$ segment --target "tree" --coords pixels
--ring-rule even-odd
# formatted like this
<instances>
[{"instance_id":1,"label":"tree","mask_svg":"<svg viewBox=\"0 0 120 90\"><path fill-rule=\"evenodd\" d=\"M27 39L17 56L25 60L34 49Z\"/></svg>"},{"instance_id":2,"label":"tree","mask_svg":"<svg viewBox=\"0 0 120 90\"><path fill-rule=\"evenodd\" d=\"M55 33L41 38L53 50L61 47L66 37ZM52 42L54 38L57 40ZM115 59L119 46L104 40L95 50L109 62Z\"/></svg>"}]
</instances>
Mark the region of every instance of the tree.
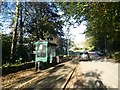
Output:
<instances>
[{"instance_id":1,"label":"tree","mask_svg":"<svg viewBox=\"0 0 120 90\"><path fill-rule=\"evenodd\" d=\"M18 8L19 3L18 0L17 0L16 5L16 15L14 25L14 29L12 39L12 43L11 50L10 59L12 63L14 60L14 54L16 49L14 48L16 48L17 38L17 31L18 21L19 7Z\"/></svg>"},{"instance_id":2,"label":"tree","mask_svg":"<svg viewBox=\"0 0 120 90\"><path fill-rule=\"evenodd\" d=\"M42 3L27 3L28 6L26 6L30 8L27 8L28 14L26 17L26 21L28 22L25 22L25 28L27 31L27 33L32 34L34 39L37 40L39 40L39 38L46 40L51 37L55 39L56 37L59 38L59 36L63 35L62 26L64 22L62 22L64 21L59 19L61 19L60 15L57 14L57 9L55 5L53 4L55 3L40 2Z\"/></svg>"},{"instance_id":3,"label":"tree","mask_svg":"<svg viewBox=\"0 0 120 90\"><path fill-rule=\"evenodd\" d=\"M2 63L4 64L10 62L9 60L10 56L10 49L11 45L12 35L2 34Z\"/></svg>"},{"instance_id":4,"label":"tree","mask_svg":"<svg viewBox=\"0 0 120 90\"><path fill-rule=\"evenodd\" d=\"M30 42L33 42L39 39L40 38L45 39L43 40L48 40L48 38L53 38L54 43L58 44L61 37L64 34L62 30L63 20L59 20L61 19L60 15L57 14L57 9L54 3L36 3L24 2L26 3L19 2L17 1L16 3L12 3L6 2L6 3L4 2L2 6L2 12L4 12L4 13L3 18L4 16L6 20L6 13L8 13L8 15L7 19L12 21L10 23L10 25L6 28L10 27L10 29L13 25L14 23L14 27L12 33L13 37L12 38L11 52L10 57L12 63L16 61L15 60L20 58L21 56L22 58L25 56L22 56L23 49L27 51L28 54L29 52L29 50L27 50L25 45L30 45ZM10 9L5 12L3 11L5 11L6 7ZM13 11L15 10L12 10L13 8L17 10L14 13ZM27 42L26 43L25 39L28 38ZM33 49L34 48L30 49L33 50ZM19 56L18 54L19 52Z\"/></svg>"},{"instance_id":5,"label":"tree","mask_svg":"<svg viewBox=\"0 0 120 90\"><path fill-rule=\"evenodd\" d=\"M119 7L120 9L120 3L114 2L103 2L105 3L97 2L87 3L77 2L68 3L68 2L66 3L62 3L61 6L61 7L65 13L63 14L66 15L68 17L73 17L79 25L81 22L82 21L86 21L87 23L87 29L85 33L88 38L93 37L90 39L94 39L92 41L92 45L93 45L97 48L103 49L107 49L106 48L111 51L112 50L120 50L120 47L117 46L120 44L116 42L119 42L120 30L119 23L120 25L118 17L120 17L120 12Z\"/></svg>"}]
</instances>

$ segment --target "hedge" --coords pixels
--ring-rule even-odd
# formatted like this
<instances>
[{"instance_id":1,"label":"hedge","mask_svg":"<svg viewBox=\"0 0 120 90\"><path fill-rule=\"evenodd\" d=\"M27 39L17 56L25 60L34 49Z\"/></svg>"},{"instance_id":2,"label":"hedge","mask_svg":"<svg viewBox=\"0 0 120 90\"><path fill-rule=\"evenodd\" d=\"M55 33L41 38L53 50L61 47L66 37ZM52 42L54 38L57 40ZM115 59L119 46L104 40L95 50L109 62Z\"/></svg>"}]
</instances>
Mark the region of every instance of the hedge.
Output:
<instances>
[{"instance_id":1,"label":"hedge","mask_svg":"<svg viewBox=\"0 0 120 90\"><path fill-rule=\"evenodd\" d=\"M112 54L112 57L118 62L120 62L120 52L116 52Z\"/></svg>"},{"instance_id":2,"label":"hedge","mask_svg":"<svg viewBox=\"0 0 120 90\"><path fill-rule=\"evenodd\" d=\"M111 52L110 54L109 52L108 58L111 58L115 60L115 61L120 63L120 52Z\"/></svg>"},{"instance_id":3,"label":"hedge","mask_svg":"<svg viewBox=\"0 0 120 90\"><path fill-rule=\"evenodd\" d=\"M2 75L4 75L17 72L18 71L31 68L35 66L34 62L24 62L26 63L16 64L5 66L0 67L1 70L0 71L2 71Z\"/></svg>"}]
</instances>

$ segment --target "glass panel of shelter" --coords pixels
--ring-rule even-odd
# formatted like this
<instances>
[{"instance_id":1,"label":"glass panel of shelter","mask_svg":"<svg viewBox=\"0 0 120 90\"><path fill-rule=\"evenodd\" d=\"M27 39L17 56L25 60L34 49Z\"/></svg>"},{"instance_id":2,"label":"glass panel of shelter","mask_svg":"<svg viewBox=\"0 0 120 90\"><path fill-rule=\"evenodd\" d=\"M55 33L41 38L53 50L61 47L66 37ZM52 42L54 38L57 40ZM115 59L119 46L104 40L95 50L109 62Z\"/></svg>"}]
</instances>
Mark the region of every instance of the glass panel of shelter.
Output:
<instances>
[{"instance_id":1,"label":"glass panel of shelter","mask_svg":"<svg viewBox=\"0 0 120 90\"><path fill-rule=\"evenodd\" d=\"M37 57L46 57L46 45L44 44L40 44L39 46L38 44L37 51Z\"/></svg>"}]
</instances>

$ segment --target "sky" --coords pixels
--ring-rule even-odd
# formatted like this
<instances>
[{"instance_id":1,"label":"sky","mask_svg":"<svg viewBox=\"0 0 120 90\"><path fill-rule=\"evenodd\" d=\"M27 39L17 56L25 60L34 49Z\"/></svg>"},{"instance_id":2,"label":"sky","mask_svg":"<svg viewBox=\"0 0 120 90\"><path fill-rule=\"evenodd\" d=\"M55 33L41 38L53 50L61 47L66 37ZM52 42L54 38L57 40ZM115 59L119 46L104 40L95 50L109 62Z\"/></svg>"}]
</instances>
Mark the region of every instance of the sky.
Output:
<instances>
[{"instance_id":1,"label":"sky","mask_svg":"<svg viewBox=\"0 0 120 90\"><path fill-rule=\"evenodd\" d=\"M85 22L82 22L80 26L76 26L78 27L76 28L71 29L70 34L71 32L74 36L75 35L74 41L79 41L77 42L85 41L85 34L81 34L84 33L85 29L86 31L86 27L85 24L84 26Z\"/></svg>"},{"instance_id":2,"label":"sky","mask_svg":"<svg viewBox=\"0 0 120 90\"><path fill-rule=\"evenodd\" d=\"M2 27L0 24L0 31L3 33L7 33L7 34L14 28L10 28L12 27L11 23L12 21L12 17L13 19L15 15L14 15L10 12L15 12L15 8L14 3L10 2L9 3L8 1L7 6L8 7L4 8L1 6L0 20L0 23L2 23Z\"/></svg>"},{"instance_id":3,"label":"sky","mask_svg":"<svg viewBox=\"0 0 120 90\"><path fill-rule=\"evenodd\" d=\"M85 34L83 34L86 29L87 28L85 24L87 23L84 21L78 26L76 24L74 29L71 25L69 34L71 34L70 38L71 36L71 40L75 41L76 42L81 42L85 41ZM64 31L66 34L66 28L64 26Z\"/></svg>"}]
</instances>

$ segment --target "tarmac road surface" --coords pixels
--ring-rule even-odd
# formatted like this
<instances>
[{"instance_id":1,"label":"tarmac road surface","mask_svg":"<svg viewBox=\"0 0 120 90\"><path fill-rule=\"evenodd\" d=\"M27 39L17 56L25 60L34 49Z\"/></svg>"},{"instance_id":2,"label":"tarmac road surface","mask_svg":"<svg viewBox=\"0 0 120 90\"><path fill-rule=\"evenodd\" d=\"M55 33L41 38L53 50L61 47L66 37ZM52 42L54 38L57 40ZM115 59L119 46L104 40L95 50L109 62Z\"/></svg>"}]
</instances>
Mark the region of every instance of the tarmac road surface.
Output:
<instances>
[{"instance_id":1,"label":"tarmac road surface","mask_svg":"<svg viewBox=\"0 0 120 90\"><path fill-rule=\"evenodd\" d=\"M89 88L87 89L89 90L89 89L92 90L96 88L103 88L99 90L110 90L108 89L112 90L110 89L120 90L120 72L118 72L120 67L120 64L116 63L109 62L102 60L96 60L98 61L92 60L94 61L83 61L79 62L79 66L77 67L76 72L74 75L72 80L70 81L73 83L69 83L67 87L68 88Z\"/></svg>"}]
</instances>

